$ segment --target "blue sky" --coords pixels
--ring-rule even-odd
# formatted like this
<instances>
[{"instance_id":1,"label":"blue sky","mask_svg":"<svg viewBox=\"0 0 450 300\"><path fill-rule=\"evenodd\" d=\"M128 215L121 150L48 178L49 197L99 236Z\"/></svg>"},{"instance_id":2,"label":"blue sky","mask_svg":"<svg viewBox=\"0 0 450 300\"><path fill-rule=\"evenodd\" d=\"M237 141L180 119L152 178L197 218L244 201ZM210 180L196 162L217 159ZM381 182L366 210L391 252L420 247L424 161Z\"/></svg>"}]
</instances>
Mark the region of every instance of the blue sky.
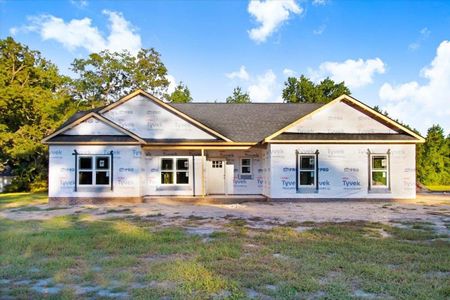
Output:
<instances>
[{"instance_id":1,"label":"blue sky","mask_svg":"<svg viewBox=\"0 0 450 300\"><path fill-rule=\"evenodd\" d=\"M1 0L0 5L0 34L2 38L11 35L17 40L41 51L43 55L57 64L63 73L70 74L69 67L73 59L106 48L113 50L125 48L133 52L140 47L153 47L159 51L173 81L182 81L189 86L195 101L224 101L238 84L248 91L254 102L280 102L281 91L287 76L304 74L316 81L328 76L336 80L344 80L350 87L354 97L372 106L377 105L388 110L391 115L419 129L422 133L434 123L440 123L449 134L450 127L450 1L335 1L331 0L235 1L103 1L81 0L55 1L15 1Z\"/></svg>"}]
</instances>

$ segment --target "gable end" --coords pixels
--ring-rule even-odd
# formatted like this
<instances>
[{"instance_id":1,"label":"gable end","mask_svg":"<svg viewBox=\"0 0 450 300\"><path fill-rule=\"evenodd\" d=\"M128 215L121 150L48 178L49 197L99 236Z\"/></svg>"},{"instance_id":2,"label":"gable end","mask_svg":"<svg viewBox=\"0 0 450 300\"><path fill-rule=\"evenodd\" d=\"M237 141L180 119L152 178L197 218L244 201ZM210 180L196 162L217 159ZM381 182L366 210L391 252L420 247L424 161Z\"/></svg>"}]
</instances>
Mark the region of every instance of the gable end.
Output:
<instances>
[{"instance_id":1,"label":"gable end","mask_svg":"<svg viewBox=\"0 0 450 300\"><path fill-rule=\"evenodd\" d=\"M267 137L264 141L269 142L274 140L281 141L280 135L289 136L290 143L294 140L293 135L298 134L298 142L302 141L301 137L308 136L308 141L315 134L319 140L319 135L324 136L327 134L336 134L345 137L353 136L349 141L357 142L359 136L362 141L372 140L381 140L384 135L386 141L392 142L397 141L405 141L404 137L396 139L400 135L406 135L412 137L408 142L419 143L424 142L424 138L395 121L379 113L370 107L355 99L347 95L343 95L328 103L307 115L302 117L282 129Z\"/></svg>"}]
</instances>

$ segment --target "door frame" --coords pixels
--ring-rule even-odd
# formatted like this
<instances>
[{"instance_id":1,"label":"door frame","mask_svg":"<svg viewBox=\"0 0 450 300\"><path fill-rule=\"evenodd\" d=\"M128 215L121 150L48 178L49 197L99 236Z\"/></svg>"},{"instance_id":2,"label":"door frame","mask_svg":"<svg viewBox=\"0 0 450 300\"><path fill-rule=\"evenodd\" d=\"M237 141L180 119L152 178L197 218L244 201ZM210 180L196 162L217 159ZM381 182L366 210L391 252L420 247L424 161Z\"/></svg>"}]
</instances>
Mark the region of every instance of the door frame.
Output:
<instances>
[{"instance_id":1,"label":"door frame","mask_svg":"<svg viewBox=\"0 0 450 300\"><path fill-rule=\"evenodd\" d=\"M227 184L226 168L226 164L227 162L225 158L221 158L211 157L207 159L208 163L206 165L207 168L212 170L213 169L212 166L213 161L222 161L223 179L222 184L223 182L223 193L210 193L208 190L210 179L209 180L210 174L208 169L206 173L208 177L207 181L206 192L207 195L227 195L227 187L226 182Z\"/></svg>"}]
</instances>

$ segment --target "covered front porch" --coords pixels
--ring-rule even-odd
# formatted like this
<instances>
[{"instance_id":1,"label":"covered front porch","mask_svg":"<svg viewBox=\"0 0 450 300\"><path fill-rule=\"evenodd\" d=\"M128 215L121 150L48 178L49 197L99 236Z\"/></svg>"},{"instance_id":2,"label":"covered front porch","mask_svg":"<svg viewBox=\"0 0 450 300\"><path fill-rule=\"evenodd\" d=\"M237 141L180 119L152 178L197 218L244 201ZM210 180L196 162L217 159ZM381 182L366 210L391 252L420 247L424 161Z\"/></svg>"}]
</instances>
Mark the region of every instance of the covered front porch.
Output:
<instances>
[{"instance_id":1,"label":"covered front porch","mask_svg":"<svg viewBox=\"0 0 450 300\"><path fill-rule=\"evenodd\" d=\"M225 198L232 202L236 202L238 196L247 201L264 199L265 189L264 182L268 181L267 169L265 165L265 149L260 147L242 146L226 147L184 146L169 146L143 146L143 153L145 169L142 187L142 193L146 199L162 197L178 198L187 201L198 202L196 201L226 202ZM250 200L246 198L254 197ZM237 196L236 198L229 196Z\"/></svg>"}]
</instances>

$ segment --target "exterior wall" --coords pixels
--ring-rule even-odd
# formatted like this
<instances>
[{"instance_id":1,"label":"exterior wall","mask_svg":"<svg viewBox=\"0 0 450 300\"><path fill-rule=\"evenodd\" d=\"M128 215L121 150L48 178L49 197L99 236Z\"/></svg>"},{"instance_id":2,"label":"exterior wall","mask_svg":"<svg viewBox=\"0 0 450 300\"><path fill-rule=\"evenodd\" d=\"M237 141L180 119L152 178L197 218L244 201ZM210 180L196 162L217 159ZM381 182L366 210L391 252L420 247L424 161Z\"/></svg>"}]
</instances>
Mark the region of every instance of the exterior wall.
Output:
<instances>
[{"instance_id":1,"label":"exterior wall","mask_svg":"<svg viewBox=\"0 0 450 300\"><path fill-rule=\"evenodd\" d=\"M270 144L271 198L415 198L415 145L373 145L363 144L359 145L351 144L347 145L337 144L298 145L292 144ZM319 191L315 193L297 192L296 183L296 150L300 153L313 153L317 150L319 151L318 160L318 169ZM373 153L385 153L390 149L390 171L391 193L372 193L368 191L369 173L369 167L368 148Z\"/></svg>"},{"instance_id":2,"label":"exterior wall","mask_svg":"<svg viewBox=\"0 0 450 300\"><path fill-rule=\"evenodd\" d=\"M141 95L139 95L131 99L104 113L105 117L134 133L142 138L155 139L186 139L207 140L216 139L213 136L196 127L169 111L156 104L151 100Z\"/></svg>"},{"instance_id":3,"label":"exterior wall","mask_svg":"<svg viewBox=\"0 0 450 300\"><path fill-rule=\"evenodd\" d=\"M107 145L103 146L61 145L50 145L49 150L49 198L96 198L119 197L133 198L141 196L141 186L140 182L142 159L142 154L140 146L113 146ZM108 154L113 150L113 190L109 187L94 187L78 186L78 191L74 192L75 184L75 158L73 154L74 150L81 154Z\"/></svg>"},{"instance_id":4,"label":"exterior wall","mask_svg":"<svg viewBox=\"0 0 450 300\"><path fill-rule=\"evenodd\" d=\"M91 117L72 128L64 132L65 135L125 135L122 132L114 128L100 120L93 117Z\"/></svg>"},{"instance_id":5,"label":"exterior wall","mask_svg":"<svg viewBox=\"0 0 450 300\"><path fill-rule=\"evenodd\" d=\"M255 150L239 151L236 150L232 151L207 151L207 159L210 160L214 158L223 158L226 160L227 168L233 167L233 172L228 171L227 174L233 173L232 194L263 194L263 187L264 177L262 159L262 149L253 149ZM241 176L241 158L252 158L252 175L251 179L247 179ZM227 190L231 190L230 186Z\"/></svg>"},{"instance_id":6,"label":"exterior wall","mask_svg":"<svg viewBox=\"0 0 450 300\"><path fill-rule=\"evenodd\" d=\"M145 151L144 166L145 171L143 173L143 195L189 196L200 195L202 194L202 158L199 154L199 151L165 151L153 150L151 151ZM189 184L185 185L165 185L161 184L161 157L186 157L189 162Z\"/></svg>"},{"instance_id":7,"label":"exterior wall","mask_svg":"<svg viewBox=\"0 0 450 300\"><path fill-rule=\"evenodd\" d=\"M263 183L262 194L266 196L266 197L270 197L271 191L271 170L270 166L271 162L270 147L268 147L262 151L262 160L261 158L262 165Z\"/></svg>"},{"instance_id":8,"label":"exterior wall","mask_svg":"<svg viewBox=\"0 0 450 300\"><path fill-rule=\"evenodd\" d=\"M338 102L325 109L313 114L295 126L285 132L302 133L396 133L396 132L383 124L375 120L347 104L342 102Z\"/></svg>"}]
</instances>

